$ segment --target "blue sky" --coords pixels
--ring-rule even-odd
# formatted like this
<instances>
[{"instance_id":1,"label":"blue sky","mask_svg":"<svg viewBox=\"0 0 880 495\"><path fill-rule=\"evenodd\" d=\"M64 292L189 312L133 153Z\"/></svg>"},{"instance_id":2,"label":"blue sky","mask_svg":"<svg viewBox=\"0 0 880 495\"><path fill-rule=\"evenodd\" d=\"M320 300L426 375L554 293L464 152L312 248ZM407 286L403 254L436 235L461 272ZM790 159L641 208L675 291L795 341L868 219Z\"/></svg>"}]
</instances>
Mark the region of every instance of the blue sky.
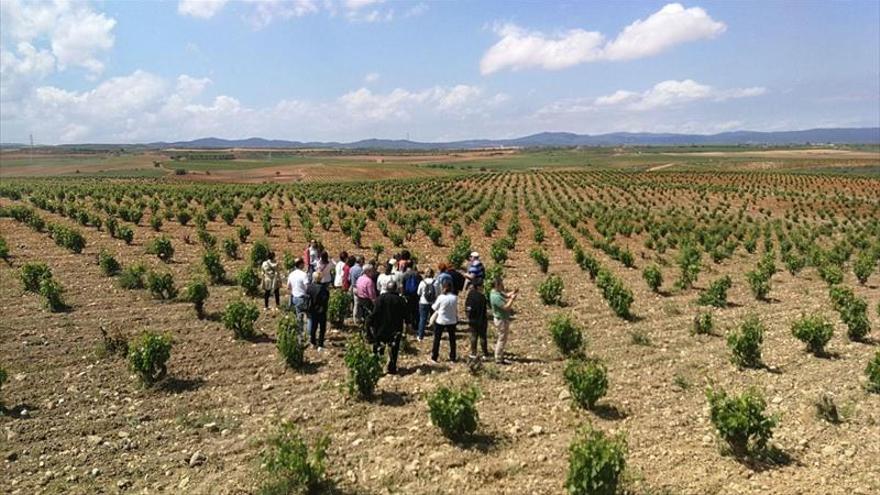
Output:
<instances>
[{"instance_id":1,"label":"blue sky","mask_svg":"<svg viewBox=\"0 0 880 495\"><path fill-rule=\"evenodd\" d=\"M96 1L90 2L1 0L0 17L0 142L26 142L31 132L39 143L171 141L209 136L346 141L372 137L433 141L485 137L514 137L542 131L567 131L590 134L620 131L707 133L741 129L773 130L880 125L880 2L874 1L702 1L694 3L631 2L291 0Z\"/></svg>"}]
</instances>

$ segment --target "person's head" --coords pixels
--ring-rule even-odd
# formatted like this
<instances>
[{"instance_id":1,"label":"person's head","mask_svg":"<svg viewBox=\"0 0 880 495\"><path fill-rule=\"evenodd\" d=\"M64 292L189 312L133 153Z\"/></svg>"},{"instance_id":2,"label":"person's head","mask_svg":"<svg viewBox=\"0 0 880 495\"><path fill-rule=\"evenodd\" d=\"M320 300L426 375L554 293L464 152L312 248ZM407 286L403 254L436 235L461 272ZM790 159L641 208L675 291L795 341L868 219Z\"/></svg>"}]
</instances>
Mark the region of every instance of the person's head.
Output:
<instances>
[{"instance_id":1,"label":"person's head","mask_svg":"<svg viewBox=\"0 0 880 495\"><path fill-rule=\"evenodd\" d=\"M273 261L275 260L275 253L272 251L271 250L268 254L268 260Z\"/></svg>"},{"instance_id":2,"label":"person's head","mask_svg":"<svg viewBox=\"0 0 880 495\"><path fill-rule=\"evenodd\" d=\"M346 262L348 258L349 257L347 252L345 251L341 251L339 255L339 260L343 262Z\"/></svg>"},{"instance_id":3,"label":"person's head","mask_svg":"<svg viewBox=\"0 0 880 495\"><path fill-rule=\"evenodd\" d=\"M434 276L434 270L430 268L428 268L425 274L426 277L429 278L433 278Z\"/></svg>"},{"instance_id":4,"label":"person's head","mask_svg":"<svg viewBox=\"0 0 880 495\"><path fill-rule=\"evenodd\" d=\"M373 265L368 263L369 264L364 265L363 270L364 274L370 276L374 273L374 269Z\"/></svg>"},{"instance_id":5,"label":"person's head","mask_svg":"<svg viewBox=\"0 0 880 495\"><path fill-rule=\"evenodd\" d=\"M411 259L411 253L407 250L402 250L399 256L399 259L407 261Z\"/></svg>"},{"instance_id":6,"label":"person's head","mask_svg":"<svg viewBox=\"0 0 880 495\"><path fill-rule=\"evenodd\" d=\"M345 260L346 265L350 267L354 266L355 262L356 264L356 260L352 255Z\"/></svg>"},{"instance_id":7,"label":"person's head","mask_svg":"<svg viewBox=\"0 0 880 495\"><path fill-rule=\"evenodd\" d=\"M393 267L395 263L393 262L396 261L392 259L386 264L384 268L384 273L389 276L392 272Z\"/></svg>"},{"instance_id":8,"label":"person's head","mask_svg":"<svg viewBox=\"0 0 880 495\"><path fill-rule=\"evenodd\" d=\"M448 265L444 262L442 262L438 264L438 272L436 273L442 273L448 270Z\"/></svg>"},{"instance_id":9,"label":"person's head","mask_svg":"<svg viewBox=\"0 0 880 495\"><path fill-rule=\"evenodd\" d=\"M483 287L483 280L481 279L475 279L471 284L471 289L474 290L479 291L477 292L482 291Z\"/></svg>"},{"instance_id":10,"label":"person's head","mask_svg":"<svg viewBox=\"0 0 880 495\"><path fill-rule=\"evenodd\" d=\"M320 256L321 262L326 263L330 262L329 261L329 256L327 251L322 251Z\"/></svg>"},{"instance_id":11,"label":"person's head","mask_svg":"<svg viewBox=\"0 0 880 495\"><path fill-rule=\"evenodd\" d=\"M471 252L469 258L472 261L479 261L479 258L480 256L478 252L474 251L475 252Z\"/></svg>"},{"instance_id":12,"label":"person's head","mask_svg":"<svg viewBox=\"0 0 880 495\"><path fill-rule=\"evenodd\" d=\"M493 281L493 287L497 290L502 291L504 288L503 278L500 276L496 276Z\"/></svg>"},{"instance_id":13,"label":"person's head","mask_svg":"<svg viewBox=\"0 0 880 495\"><path fill-rule=\"evenodd\" d=\"M317 247L317 241L315 239L311 239L309 243L309 247Z\"/></svg>"},{"instance_id":14,"label":"person's head","mask_svg":"<svg viewBox=\"0 0 880 495\"><path fill-rule=\"evenodd\" d=\"M317 271L313 273L312 277L312 281L317 284L320 284L322 280L322 276L321 272Z\"/></svg>"},{"instance_id":15,"label":"person's head","mask_svg":"<svg viewBox=\"0 0 880 495\"><path fill-rule=\"evenodd\" d=\"M356 260L357 264L362 265L364 264L365 260L364 256L363 255L359 255Z\"/></svg>"},{"instance_id":16,"label":"person's head","mask_svg":"<svg viewBox=\"0 0 880 495\"><path fill-rule=\"evenodd\" d=\"M396 281L390 281L386 286L386 292L393 293L397 293L397 289L398 289Z\"/></svg>"},{"instance_id":17,"label":"person's head","mask_svg":"<svg viewBox=\"0 0 880 495\"><path fill-rule=\"evenodd\" d=\"M450 293L452 290L452 284L448 281L447 281L442 284L441 289L441 293L444 294Z\"/></svg>"},{"instance_id":18,"label":"person's head","mask_svg":"<svg viewBox=\"0 0 880 495\"><path fill-rule=\"evenodd\" d=\"M294 268L297 269L302 269L304 265L304 260L301 258L296 258L294 261Z\"/></svg>"}]
</instances>

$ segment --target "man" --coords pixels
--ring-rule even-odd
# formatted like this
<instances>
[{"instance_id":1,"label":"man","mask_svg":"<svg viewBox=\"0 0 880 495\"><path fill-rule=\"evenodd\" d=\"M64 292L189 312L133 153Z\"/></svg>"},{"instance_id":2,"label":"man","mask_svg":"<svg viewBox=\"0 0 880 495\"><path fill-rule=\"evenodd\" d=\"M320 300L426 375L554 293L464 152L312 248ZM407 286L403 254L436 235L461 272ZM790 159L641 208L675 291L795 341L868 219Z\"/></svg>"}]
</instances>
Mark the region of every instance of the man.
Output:
<instances>
[{"instance_id":1,"label":"man","mask_svg":"<svg viewBox=\"0 0 880 495\"><path fill-rule=\"evenodd\" d=\"M314 266L317 262L318 253L317 244L316 240L312 239L304 250L302 259L303 259L305 268L309 271L307 274L310 278L314 270Z\"/></svg>"},{"instance_id":2,"label":"man","mask_svg":"<svg viewBox=\"0 0 880 495\"><path fill-rule=\"evenodd\" d=\"M353 298L353 317L358 324L360 321L360 316L357 296L356 293L356 285L358 280L363 273L364 257L359 255L349 270L349 278L350 288Z\"/></svg>"},{"instance_id":3,"label":"man","mask_svg":"<svg viewBox=\"0 0 880 495\"><path fill-rule=\"evenodd\" d=\"M483 292L483 278L478 278L473 281L465 303L468 318L470 334L470 359L477 359L477 341L480 340L483 359L489 356L487 341L488 311L488 305L487 300Z\"/></svg>"},{"instance_id":4,"label":"man","mask_svg":"<svg viewBox=\"0 0 880 495\"><path fill-rule=\"evenodd\" d=\"M302 340L304 329L303 323L308 307L308 298L307 294L309 275L303 270L305 261L301 258L297 258L294 262L294 269L288 277L288 289L290 296L290 307L295 311L297 319L300 336Z\"/></svg>"},{"instance_id":5,"label":"man","mask_svg":"<svg viewBox=\"0 0 880 495\"><path fill-rule=\"evenodd\" d=\"M482 282L485 277L485 269L480 259L480 254L475 251L470 253L468 266L467 268L467 272L464 276L466 277L468 283L472 284L478 281Z\"/></svg>"},{"instance_id":6,"label":"man","mask_svg":"<svg viewBox=\"0 0 880 495\"><path fill-rule=\"evenodd\" d=\"M373 351L378 356L383 355L385 346L390 346L390 353L387 370L387 374L397 374L397 362L402 335L404 322L408 321L407 306L406 300L398 294L397 282L391 281L386 288L386 292L378 297L373 311L370 316L370 325L373 329L374 338Z\"/></svg>"},{"instance_id":7,"label":"man","mask_svg":"<svg viewBox=\"0 0 880 495\"><path fill-rule=\"evenodd\" d=\"M359 310L359 317L364 321L366 316L372 313L375 303L378 297L375 283L372 277L375 271L372 265L368 264L364 266L363 274L358 279L355 287L356 293L356 299ZM372 338L369 334L369 326L365 324L364 328L368 338Z\"/></svg>"},{"instance_id":8,"label":"man","mask_svg":"<svg viewBox=\"0 0 880 495\"><path fill-rule=\"evenodd\" d=\"M414 330L419 320L418 316L420 295L418 293L419 287L423 278L416 269L410 264L408 264L404 273L402 282L403 294L407 301L408 313L408 321L412 330Z\"/></svg>"},{"instance_id":9,"label":"man","mask_svg":"<svg viewBox=\"0 0 880 495\"><path fill-rule=\"evenodd\" d=\"M307 292L309 303L308 313L309 317L309 334L311 346L319 352L323 352L324 342L326 332L327 314L329 298L329 290L326 284L322 283L322 276L320 272L313 273L313 283L308 287Z\"/></svg>"},{"instance_id":10,"label":"man","mask_svg":"<svg viewBox=\"0 0 880 495\"><path fill-rule=\"evenodd\" d=\"M491 293L489 299L493 314L494 323L497 331L497 340L495 348L495 362L499 364L510 364L504 357L505 348L507 343L513 304L517 296L517 291L505 292L505 288L501 277L496 277L494 281L494 288Z\"/></svg>"}]
</instances>

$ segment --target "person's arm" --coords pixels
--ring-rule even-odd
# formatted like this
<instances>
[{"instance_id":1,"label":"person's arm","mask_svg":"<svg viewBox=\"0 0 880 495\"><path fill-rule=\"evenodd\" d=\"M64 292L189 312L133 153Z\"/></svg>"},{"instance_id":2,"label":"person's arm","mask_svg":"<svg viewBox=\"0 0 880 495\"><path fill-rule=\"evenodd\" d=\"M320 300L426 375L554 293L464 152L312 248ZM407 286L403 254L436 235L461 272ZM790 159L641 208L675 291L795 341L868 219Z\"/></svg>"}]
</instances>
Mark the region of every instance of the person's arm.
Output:
<instances>
[{"instance_id":1,"label":"person's arm","mask_svg":"<svg viewBox=\"0 0 880 495\"><path fill-rule=\"evenodd\" d=\"M514 302L516 298L516 294L514 291L510 297L506 298L506 302L504 306L504 309L508 311L511 309Z\"/></svg>"}]
</instances>

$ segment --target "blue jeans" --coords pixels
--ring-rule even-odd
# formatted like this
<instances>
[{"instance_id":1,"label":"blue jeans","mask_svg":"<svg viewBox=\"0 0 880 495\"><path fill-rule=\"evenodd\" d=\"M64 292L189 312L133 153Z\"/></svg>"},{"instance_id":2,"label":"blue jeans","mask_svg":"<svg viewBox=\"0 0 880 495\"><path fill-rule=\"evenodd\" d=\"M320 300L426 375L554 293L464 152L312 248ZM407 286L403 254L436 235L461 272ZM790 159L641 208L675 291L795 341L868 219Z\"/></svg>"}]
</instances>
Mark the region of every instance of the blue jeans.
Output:
<instances>
[{"instance_id":1,"label":"blue jeans","mask_svg":"<svg viewBox=\"0 0 880 495\"><path fill-rule=\"evenodd\" d=\"M431 316L432 311L430 304L419 304L418 313L419 311L419 319L418 324L417 335L419 339L423 339L425 334L427 323Z\"/></svg>"},{"instance_id":2,"label":"blue jeans","mask_svg":"<svg viewBox=\"0 0 880 495\"><path fill-rule=\"evenodd\" d=\"M301 341L303 340L305 331L305 322L307 321L308 313L302 308L306 300L302 297L295 297L291 296L290 304L290 308L295 311L299 336Z\"/></svg>"}]
</instances>

